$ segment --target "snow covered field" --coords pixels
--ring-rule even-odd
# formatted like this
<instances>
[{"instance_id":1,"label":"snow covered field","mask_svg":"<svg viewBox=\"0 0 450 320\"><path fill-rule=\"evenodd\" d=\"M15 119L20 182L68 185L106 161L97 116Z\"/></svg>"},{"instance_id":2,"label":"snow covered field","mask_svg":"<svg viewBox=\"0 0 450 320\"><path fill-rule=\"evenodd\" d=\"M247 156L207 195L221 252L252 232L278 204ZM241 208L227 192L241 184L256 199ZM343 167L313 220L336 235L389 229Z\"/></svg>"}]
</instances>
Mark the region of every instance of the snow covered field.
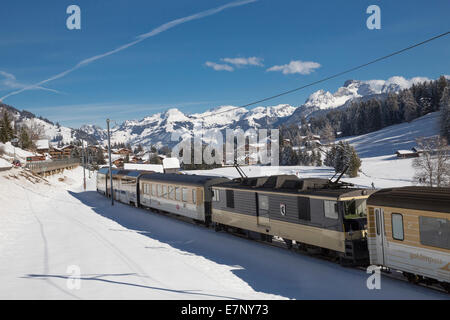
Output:
<instances>
[{"instance_id":1,"label":"snow covered field","mask_svg":"<svg viewBox=\"0 0 450 320\"><path fill-rule=\"evenodd\" d=\"M52 177L47 181L29 175L20 169L15 168L0 173L0 299L239 299L280 299L284 298L303 299L350 299L449 299L448 295L383 276L380 290L369 290L365 287L368 274L361 270L346 268L330 262L246 240L136 208L117 203L112 208L109 200L95 192L95 176L88 180L88 191L82 191L82 169L78 168ZM69 266L79 266L81 279L80 289L70 289L71 277Z\"/></svg>"},{"instance_id":2,"label":"snow covered field","mask_svg":"<svg viewBox=\"0 0 450 320\"><path fill-rule=\"evenodd\" d=\"M110 201L95 191L95 174L88 178L87 191L82 190L82 168L76 169L52 176L45 180L34 176L19 168L0 172L0 299L285 299L450 299L449 295L382 275L381 290L368 290L365 284L369 275L362 270L342 267L335 263L254 242L224 233L217 233L212 230L118 203L111 207ZM362 175L354 179L342 179L369 188L373 181L376 188L410 185L414 171L411 166L412 159L397 159L393 154L396 149L408 149L415 145L414 137L435 135L436 114L431 114L409 124L402 124L365 135L346 139L356 146L362 158ZM280 167L252 166L242 167L248 176L279 174L295 174L301 177L332 177L333 169L325 167ZM194 171L190 173L238 177L237 171L230 167L211 170ZM72 288L74 271L80 268L80 289Z\"/></svg>"}]
</instances>

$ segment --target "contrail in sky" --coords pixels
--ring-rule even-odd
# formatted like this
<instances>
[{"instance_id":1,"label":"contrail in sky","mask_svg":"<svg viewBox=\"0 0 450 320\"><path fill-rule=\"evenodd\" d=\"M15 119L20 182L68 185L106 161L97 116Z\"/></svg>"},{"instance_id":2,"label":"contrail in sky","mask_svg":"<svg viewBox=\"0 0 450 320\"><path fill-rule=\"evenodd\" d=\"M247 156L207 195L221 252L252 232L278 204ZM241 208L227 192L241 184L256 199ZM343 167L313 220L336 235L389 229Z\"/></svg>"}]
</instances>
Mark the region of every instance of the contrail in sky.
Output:
<instances>
[{"instance_id":1,"label":"contrail in sky","mask_svg":"<svg viewBox=\"0 0 450 320\"><path fill-rule=\"evenodd\" d=\"M141 42L148 38L156 35L183 23L203 18L220 12L226 9L239 6L258 1L259 0L243 0L229 3L216 8L211 9L204 11L185 17L173 20L158 27L147 33L137 36L135 40L107 52L82 60L73 67L69 69L37 83L36 84L27 86L16 91L11 92L0 98L0 102L9 97L20 93L24 91L33 89L51 81L61 78L74 71L95 61L124 50Z\"/></svg>"}]
</instances>

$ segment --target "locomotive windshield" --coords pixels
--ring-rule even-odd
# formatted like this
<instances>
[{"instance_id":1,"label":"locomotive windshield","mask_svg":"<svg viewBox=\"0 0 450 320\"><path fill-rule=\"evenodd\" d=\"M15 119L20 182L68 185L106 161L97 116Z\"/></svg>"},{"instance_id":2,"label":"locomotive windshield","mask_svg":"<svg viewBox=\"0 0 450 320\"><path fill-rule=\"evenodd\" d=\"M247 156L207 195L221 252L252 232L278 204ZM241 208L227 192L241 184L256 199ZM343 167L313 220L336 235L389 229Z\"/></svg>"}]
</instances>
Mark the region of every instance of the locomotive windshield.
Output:
<instances>
[{"instance_id":1,"label":"locomotive windshield","mask_svg":"<svg viewBox=\"0 0 450 320\"><path fill-rule=\"evenodd\" d=\"M347 219L352 219L366 217L367 215L366 199L365 198L363 199L355 199L347 201L343 201L344 213L344 218Z\"/></svg>"}]
</instances>

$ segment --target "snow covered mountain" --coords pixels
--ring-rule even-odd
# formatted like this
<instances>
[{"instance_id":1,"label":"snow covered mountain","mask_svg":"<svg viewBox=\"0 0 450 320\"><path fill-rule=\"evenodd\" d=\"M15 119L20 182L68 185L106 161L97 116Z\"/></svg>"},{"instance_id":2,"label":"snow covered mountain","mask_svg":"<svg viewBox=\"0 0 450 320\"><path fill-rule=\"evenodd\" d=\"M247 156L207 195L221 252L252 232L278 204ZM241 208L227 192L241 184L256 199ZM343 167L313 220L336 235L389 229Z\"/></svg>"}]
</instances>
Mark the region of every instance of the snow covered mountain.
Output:
<instances>
[{"instance_id":1,"label":"snow covered mountain","mask_svg":"<svg viewBox=\"0 0 450 320\"><path fill-rule=\"evenodd\" d=\"M177 109L170 109L166 111L148 116L140 120L128 120L111 128L111 143L129 143L134 146L141 144L147 147L151 145L160 146L173 146L177 141L171 141L172 133L177 132L182 136L196 130L217 130L222 132L226 129L243 129L276 128L282 124L298 124L303 116L307 118L332 109L346 107L355 101L376 98L384 98L389 93L396 92L408 88L414 84L430 80L423 77L416 77L408 79L397 75L386 80L348 80L333 93L323 90L319 90L311 94L303 104L297 107L286 104L282 104L274 106L259 106L252 109L238 108L228 105L220 106L202 113L186 114ZM107 135L106 130L96 125L84 125L78 130L57 125L46 119L38 118L32 113L4 105L0 105L0 110L3 106L9 108L16 121L24 123L28 125L35 124L42 126L48 139L54 144L60 142L64 144L81 138L93 143L99 142L106 145Z\"/></svg>"},{"instance_id":2,"label":"snow covered mountain","mask_svg":"<svg viewBox=\"0 0 450 320\"><path fill-rule=\"evenodd\" d=\"M28 111L24 110L21 111L8 105L0 103L0 114L2 114L4 109L6 109L12 117L13 125L17 127L26 126L30 128L34 128L34 131L40 133L42 137L48 139L51 145L56 146L59 144L68 144L82 138L87 140L92 143L96 142L96 138L90 134L82 130L61 126L57 123L56 124L45 118L39 117Z\"/></svg>"},{"instance_id":3,"label":"snow covered mountain","mask_svg":"<svg viewBox=\"0 0 450 320\"><path fill-rule=\"evenodd\" d=\"M128 120L117 126L112 129L111 139L112 143L130 143L133 145L141 144L144 146L154 145L158 146L169 145L174 145L177 141L171 141L172 134L176 131L182 135L187 134L193 130L199 131L204 130L217 130L222 131L226 129L238 129L247 130L251 128L272 128L276 127L291 115L292 115L296 108L289 105L284 104L280 105L267 107L259 107L249 110L242 108L238 108L231 106L221 106L203 113L188 115L177 109L172 109L146 117L141 120ZM89 127L87 132L99 137L103 135L105 131L101 131L96 128Z\"/></svg>"},{"instance_id":4,"label":"snow covered mountain","mask_svg":"<svg viewBox=\"0 0 450 320\"><path fill-rule=\"evenodd\" d=\"M187 115L177 109L170 109L165 112L152 115L140 120L134 120L126 121L112 129L112 142L127 143L134 145L140 144L144 146L153 145L159 146L166 145L172 146L176 143L171 138L172 133L177 131L182 135L187 134L193 130L210 130L241 129L246 130L250 128L275 128L282 124L299 123L302 116L309 117L320 112L326 112L331 109L348 106L353 101L369 99L374 97L383 98L389 93L409 88L412 84L428 80L427 78L417 77L410 79L397 76L384 80L348 80L334 93L322 90L317 91L310 95L303 105L296 107L286 104L264 107L260 106L249 110L245 108L237 108L233 106L220 106L202 113ZM86 126L81 129L103 141L106 135L103 129L92 126Z\"/></svg>"},{"instance_id":5,"label":"snow covered mountain","mask_svg":"<svg viewBox=\"0 0 450 320\"><path fill-rule=\"evenodd\" d=\"M395 76L385 80L348 80L334 93L323 90L319 90L310 95L304 104L300 106L286 122L289 123L298 123L303 116L307 118L316 114L335 108L348 106L353 102L360 100L365 100L373 98L382 98L391 93L396 93L401 90L406 89L417 83L430 80L424 77L416 77L409 79L399 76Z\"/></svg>"}]
</instances>

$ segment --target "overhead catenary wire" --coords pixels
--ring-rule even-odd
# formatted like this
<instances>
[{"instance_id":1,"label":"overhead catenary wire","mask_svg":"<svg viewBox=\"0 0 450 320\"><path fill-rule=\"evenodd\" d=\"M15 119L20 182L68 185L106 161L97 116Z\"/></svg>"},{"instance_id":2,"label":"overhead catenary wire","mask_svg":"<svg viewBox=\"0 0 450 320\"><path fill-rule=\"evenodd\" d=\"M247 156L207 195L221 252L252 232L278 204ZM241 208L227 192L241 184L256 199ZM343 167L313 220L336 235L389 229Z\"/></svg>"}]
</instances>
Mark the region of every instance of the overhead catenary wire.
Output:
<instances>
[{"instance_id":1,"label":"overhead catenary wire","mask_svg":"<svg viewBox=\"0 0 450 320\"><path fill-rule=\"evenodd\" d=\"M321 79L304 85L299 87L282 92L274 95L251 102L243 105L238 106L222 111L216 112L212 114L203 116L200 118L205 118L211 116L217 116L215 115L226 113L236 109L243 108L267 101L295 92L314 85L318 84L343 75L365 67L367 66L400 54L407 51L448 35L450 31L448 31L411 45L405 48L396 51L381 57L375 59L360 65L353 67Z\"/></svg>"}]
</instances>

